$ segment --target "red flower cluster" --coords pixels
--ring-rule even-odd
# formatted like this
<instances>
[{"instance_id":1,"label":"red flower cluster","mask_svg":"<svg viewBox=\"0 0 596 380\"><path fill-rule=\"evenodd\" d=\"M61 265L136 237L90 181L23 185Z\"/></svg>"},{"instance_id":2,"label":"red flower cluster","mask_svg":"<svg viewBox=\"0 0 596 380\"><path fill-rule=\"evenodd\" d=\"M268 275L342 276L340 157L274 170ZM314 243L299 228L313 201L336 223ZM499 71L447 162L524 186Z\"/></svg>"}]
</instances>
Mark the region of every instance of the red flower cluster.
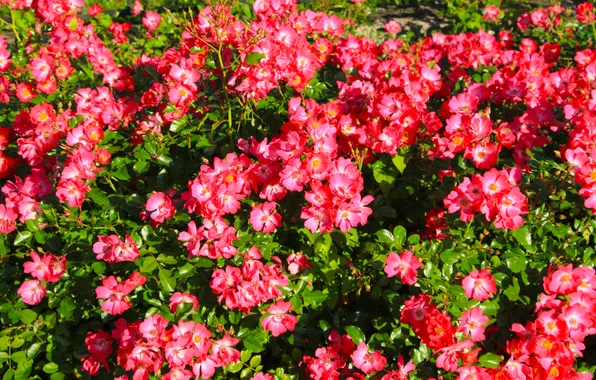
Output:
<instances>
[{"instance_id":1,"label":"red flower cluster","mask_svg":"<svg viewBox=\"0 0 596 380\"><path fill-rule=\"evenodd\" d=\"M257 13L259 20L251 25L244 37L248 42L252 38L259 37L259 42L249 47L242 56L243 64L236 70L229 83L244 99L256 99L265 98L270 91L280 86L280 82L284 82L297 91L301 93L328 59L331 52L332 41L324 37L317 37L311 46L307 38L313 36L327 36L335 38L343 33L343 20L336 17L310 11L295 13L290 17L271 18L264 16L270 12L270 8L263 13ZM255 54L260 58L257 64L246 62L248 58Z\"/></svg>"},{"instance_id":2,"label":"red flower cluster","mask_svg":"<svg viewBox=\"0 0 596 380\"><path fill-rule=\"evenodd\" d=\"M596 213L596 150L591 149L586 152L582 147L576 147L578 148L564 150L564 155L571 171L574 175L575 182L582 186L579 192L580 196L587 198L584 202L585 207L590 208Z\"/></svg>"},{"instance_id":3,"label":"red flower cluster","mask_svg":"<svg viewBox=\"0 0 596 380\"><path fill-rule=\"evenodd\" d=\"M402 283L410 285L414 285L417 281L417 269L421 268L422 264L414 254L410 251L404 251L401 255L397 255L395 252L391 252L387 258L384 270L389 278L399 275Z\"/></svg>"},{"instance_id":4,"label":"red flower cluster","mask_svg":"<svg viewBox=\"0 0 596 380\"><path fill-rule=\"evenodd\" d=\"M219 302L224 304L229 308L233 310L238 309L244 313L248 314L253 307L265 302L281 297L282 293L279 287L288 286L288 277L283 274L279 264L274 264L266 265L260 260L262 255L257 247L252 247L247 255L241 267L237 267L229 265L224 269L216 269L213 273L210 285L214 293L219 296ZM280 263L278 258L272 258Z\"/></svg>"},{"instance_id":5,"label":"red flower cluster","mask_svg":"<svg viewBox=\"0 0 596 380\"><path fill-rule=\"evenodd\" d=\"M355 345L349 335L342 336L336 331L332 331L327 339L331 342L330 346L318 348L315 353L315 357L305 355L302 360L301 364L306 366L305 370L310 379L315 380L322 380L326 379L335 380L339 380L340 376L344 374L350 374L351 371L347 368L348 361L351 360L351 356L355 349Z\"/></svg>"},{"instance_id":6,"label":"red flower cluster","mask_svg":"<svg viewBox=\"0 0 596 380\"><path fill-rule=\"evenodd\" d=\"M266 317L260 322L265 331L271 331L272 335L276 337L288 331L293 331L298 321L297 317L287 313L291 310L291 303L279 300L274 304L270 305L269 308L265 311Z\"/></svg>"},{"instance_id":7,"label":"red flower cluster","mask_svg":"<svg viewBox=\"0 0 596 380\"><path fill-rule=\"evenodd\" d=\"M306 365L305 369L309 379L316 380L328 379L337 380L343 377L354 380L358 379L363 380L373 372L378 372L383 370L387 364L387 360L378 350L371 352L366 343L361 342L356 346L349 335L342 336L336 331L332 331L328 338L331 344L325 347L318 348L315 353L315 357L304 355L301 365ZM404 367L404 361L402 355L398 359L398 369L390 371L383 376L381 380L404 380L408 379L408 373L416 369L411 360Z\"/></svg>"},{"instance_id":8,"label":"red flower cluster","mask_svg":"<svg viewBox=\"0 0 596 380\"><path fill-rule=\"evenodd\" d=\"M114 341L117 345L117 356L119 365L126 370L134 372L133 380L148 380L151 374L160 373L164 362L168 363L170 369L168 373L162 375L162 379L168 380L197 378L208 379L214 375L216 369L238 361L241 353L233 347L240 341L226 334L219 340L213 339L211 331L204 325L200 323L180 321L168 329L169 322L159 314L154 314L143 321L127 322L123 319L119 319L115 323L116 328L111 332L111 336L101 330L96 333L88 333L86 341L89 355L83 358L83 368L93 376L97 374L102 363L107 369L106 359L111 355ZM128 379L127 375L119 379Z\"/></svg>"},{"instance_id":9,"label":"red flower cluster","mask_svg":"<svg viewBox=\"0 0 596 380\"><path fill-rule=\"evenodd\" d=\"M594 11L594 7L592 3L588 2L583 2L585 3L578 4L576 10L577 20L582 23L593 23L596 19L596 12Z\"/></svg>"},{"instance_id":10,"label":"red flower cluster","mask_svg":"<svg viewBox=\"0 0 596 380\"><path fill-rule=\"evenodd\" d=\"M587 266L574 268L571 264L556 270L550 269L548 275L544 279L544 292L536 306L537 316L535 322L528 322L525 326L515 323L511 329L516 337L507 342L507 352L512 356L502 370L514 375L525 376L529 379L592 379L589 373L577 373L573 368L575 357L580 356L585 348L583 343L585 338L596 333L596 270Z\"/></svg>"},{"instance_id":11,"label":"red flower cluster","mask_svg":"<svg viewBox=\"0 0 596 380\"><path fill-rule=\"evenodd\" d=\"M164 221L173 217L176 210L170 197L163 192L153 192L146 203L144 211L141 211L140 216L142 220L150 219L150 225L154 228L163 223Z\"/></svg>"},{"instance_id":12,"label":"red flower cluster","mask_svg":"<svg viewBox=\"0 0 596 380\"><path fill-rule=\"evenodd\" d=\"M125 241L123 241L116 235L102 236L98 234L98 241L93 246L93 252L95 253L98 260L103 260L109 263L120 262L134 262L140 255L137 244L133 241L128 233L125 237Z\"/></svg>"},{"instance_id":13,"label":"red flower cluster","mask_svg":"<svg viewBox=\"0 0 596 380\"><path fill-rule=\"evenodd\" d=\"M41 213L40 206L40 201L46 197L52 194L53 189L43 169L39 168L34 168L28 176L23 180L16 175L13 181L8 180L2 188L2 193L4 194L6 206L4 213L2 213L2 205L0 205L0 233L6 233L14 231L16 227L17 216L22 224L29 220L35 220L37 215Z\"/></svg>"},{"instance_id":14,"label":"red flower cluster","mask_svg":"<svg viewBox=\"0 0 596 380\"><path fill-rule=\"evenodd\" d=\"M128 38L125 34L132 28L132 24L125 22L124 23L112 22L108 29L113 35L115 43L122 44L128 42Z\"/></svg>"},{"instance_id":15,"label":"red flower cluster","mask_svg":"<svg viewBox=\"0 0 596 380\"><path fill-rule=\"evenodd\" d=\"M478 210L483 213L488 221L494 221L497 228L516 229L525 224L521 216L528 213L527 199L517 186L521 178L521 172L518 168L498 170L493 168L482 176L474 174L471 180L467 177L444 199L444 203L450 213L454 213L459 211L461 220L466 221L471 221Z\"/></svg>"},{"instance_id":16,"label":"red flower cluster","mask_svg":"<svg viewBox=\"0 0 596 380\"><path fill-rule=\"evenodd\" d=\"M561 14L566 10L559 5L555 5L544 8L539 8L529 13L525 13L520 16L517 21L517 25L521 31L528 29L531 25L544 28L546 30L548 30L559 25L561 21Z\"/></svg>"},{"instance_id":17,"label":"red flower cluster","mask_svg":"<svg viewBox=\"0 0 596 380\"><path fill-rule=\"evenodd\" d=\"M454 343L454 336L456 329L452 325L451 318L437 309L436 305L430 302L430 296L425 294L412 297L404 303L405 307L401 311L400 321L411 326L424 344L435 350L441 349L449 346Z\"/></svg>"},{"instance_id":18,"label":"red flower cluster","mask_svg":"<svg viewBox=\"0 0 596 380\"><path fill-rule=\"evenodd\" d=\"M104 300L101 306L101 310L110 314L115 315L121 314L132 306L132 304L128 295L138 287L144 285L146 281L146 277L138 273L133 273L129 279L121 282L113 276L102 279L102 286L98 286L95 290L97 299L102 299Z\"/></svg>"},{"instance_id":19,"label":"red flower cluster","mask_svg":"<svg viewBox=\"0 0 596 380\"><path fill-rule=\"evenodd\" d=\"M178 240L183 241L185 246L189 252L189 257L195 257L202 256L214 259L222 257L229 259L239 252L233 245L233 241L238 240L236 236L236 230L233 226L229 226L225 220L218 216L212 220L206 219L201 227L197 228L194 221L188 222L188 232L183 231L178 235ZM206 243L201 244L202 240Z\"/></svg>"},{"instance_id":20,"label":"red flower cluster","mask_svg":"<svg viewBox=\"0 0 596 380\"><path fill-rule=\"evenodd\" d=\"M405 302L405 306L402 310L400 321L411 326L424 344L434 350L434 354L440 354L437 358L436 366L451 372L457 371L461 373L459 379L475 378L465 376L470 374L486 375L485 369L469 365L476 362L481 348L471 349L475 343L485 339L484 333L485 325L489 320L479 308L474 308L463 313L457 330L452 324L450 317L444 313L439 311L436 306L430 302L430 295L420 294ZM463 339L459 341L456 340L456 332L463 332ZM460 359L464 366L460 367Z\"/></svg>"},{"instance_id":21,"label":"red flower cluster","mask_svg":"<svg viewBox=\"0 0 596 380\"><path fill-rule=\"evenodd\" d=\"M36 280L28 280L23 282L17 292L25 303L29 305L35 305L39 303L47 293L44 283L51 282L57 282L66 271L66 257L62 256L60 259L52 254L43 253L42 258L35 252L31 250L30 256L33 261L24 262L24 272L30 274Z\"/></svg>"},{"instance_id":22,"label":"red flower cluster","mask_svg":"<svg viewBox=\"0 0 596 380\"><path fill-rule=\"evenodd\" d=\"M184 193L182 198L186 200L185 206L189 212L200 214L205 219L214 221L218 217L228 214L235 214L241 207L240 201L249 195L251 191L251 187L255 181L253 173L256 165L245 155L228 154L225 159L214 158L213 167L202 164L198 177L188 184L189 191Z\"/></svg>"}]
</instances>

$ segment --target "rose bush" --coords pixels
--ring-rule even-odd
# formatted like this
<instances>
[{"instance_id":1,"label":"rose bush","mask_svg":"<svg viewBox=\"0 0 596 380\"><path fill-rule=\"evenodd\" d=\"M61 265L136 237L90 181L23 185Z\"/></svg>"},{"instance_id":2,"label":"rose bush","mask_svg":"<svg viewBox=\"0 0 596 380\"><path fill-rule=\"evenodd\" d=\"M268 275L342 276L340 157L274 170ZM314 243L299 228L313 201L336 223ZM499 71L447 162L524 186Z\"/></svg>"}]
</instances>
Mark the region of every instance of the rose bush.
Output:
<instances>
[{"instance_id":1,"label":"rose bush","mask_svg":"<svg viewBox=\"0 0 596 380\"><path fill-rule=\"evenodd\" d=\"M596 279L594 243L596 199L596 52L593 48L596 13L590 2L573 9L551 6L520 15L508 30L507 14L494 3L477 13L478 31L411 40L397 23L388 23L382 42L358 36L350 20L298 7L294 0L256 0L251 6L231 0L210 2L195 12L156 12L137 0L131 11L106 13L101 4L86 4L81 0L2 0L1 4L11 17L0 40L0 259L3 267L0 285L0 365L5 379L48 378L189 379L193 378L310 379L591 379L595 369Z\"/></svg>"}]
</instances>

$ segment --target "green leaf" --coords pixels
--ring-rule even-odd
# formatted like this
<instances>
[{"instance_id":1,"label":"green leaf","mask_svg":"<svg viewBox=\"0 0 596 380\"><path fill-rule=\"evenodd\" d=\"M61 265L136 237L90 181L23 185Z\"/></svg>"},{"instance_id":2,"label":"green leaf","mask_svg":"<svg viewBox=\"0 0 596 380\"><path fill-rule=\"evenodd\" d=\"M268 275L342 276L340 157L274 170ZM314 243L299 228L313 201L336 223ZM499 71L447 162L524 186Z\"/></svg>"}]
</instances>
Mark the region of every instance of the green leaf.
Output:
<instances>
[{"instance_id":1,"label":"green leaf","mask_svg":"<svg viewBox=\"0 0 596 380\"><path fill-rule=\"evenodd\" d=\"M171 276L171 272L168 270L162 269L159 273L159 279L160 283L164 289L165 290L170 293L174 292L176 285L176 280L175 278Z\"/></svg>"},{"instance_id":2,"label":"green leaf","mask_svg":"<svg viewBox=\"0 0 596 380\"><path fill-rule=\"evenodd\" d=\"M519 296L520 290L519 282L517 278L513 278L512 282L514 283L508 287L504 290L504 294L507 296L510 301L515 301L519 300Z\"/></svg>"},{"instance_id":3,"label":"green leaf","mask_svg":"<svg viewBox=\"0 0 596 380\"><path fill-rule=\"evenodd\" d=\"M412 234L414 235L410 235L407 240L408 244L413 245L417 245L420 241L420 236L416 234Z\"/></svg>"},{"instance_id":4,"label":"green leaf","mask_svg":"<svg viewBox=\"0 0 596 380\"><path fill-rule=\"evenodd\" d=\"M113 177L120 180L125 181L129 180L131 178L126 167L127 166L122 166L115 170L111 171L110 174Z\"/></svg>"},{"instance_id":5,"label":"green leaf","mask_svg":"<svg viewBox=\"0 0 596 380\"><path fill-rule=\"evenodd\" d=\"M254 332L244 338L243 343L245 348L255 353L260 352L264 350L264 345L267 339L258 332Z\"/></svg>"},{"instance_id":6,"label":"green leaf","mask_svg":"<svg viewBox=\"0 0 596 380\"><path fill-rule=\"evenodd\" d=\"M240 374L240 378L247 378L253 373L253 369L251 368L244 368Z\"/></svg>"},{"instance_id":7,"label":"green leaf","mask_svg":"<svg viewBox=\"0 0 596 380\"><path fill-rule=\"evenodd\" d=\"M351 337L355 344L359 344L361 342L365 342L365 338L366 339L364 334L360 328L356 326L348 326L344 328L350 337Z\"/></svg>"},{"instance_id":8,"label":"green leaf","mask_svg":"<svg viewBox=\"0 0 596 380\"><path fill-rule=\"evenodd\" d=\"M36 357L40 350L43 343L39 342L36 342L32 344L27 351L27 359L32 359Z\"/></svg>"},{"instance_id":9,"label":"green leaf","mask_svg":"<svg viewBox=\"0 0 596 380\"><path fill-rule=\"evenodd\" d=\"M397 170L393 167L388 167L382 160L376 160L371 166L373 170L373 175L376 181L380 184L382 188L393 184L396 178L397 174Z\"/></svg>"},{"instance_id":10,"label":"green leaf","mask_svg":"<svg viewBox=\"0 0 596 380\"><path fill-rule=\"evenodd\" d=\"M147 256L143 261L141 268L140 267L141 272L146 273L151 273L158 267L158 263L156 259L152 256Z\"/></svg>"},{"instance_id":11,"label":"green leaf","mask_svg":"<svg viewBox=\"0 0 596 380\"><path fill-rule=\"evenodd\" d=\"M37 315L33 310L27 309L25 309L21 311L20 321L24 324L28 325L35 321L37 319Z\"/></svg>"},{"instance_id":12,"label":"green leaf","mask_svg":"<svg viewBox=\"0 0 596 380\"><path fill-rule=\"evenodd\" d=\"M397 155L393 157L392 161L395 166L399 171L399 172L403 174L406 167L407 162L405 157L400 155Z\"/></svg>"},{"instance_id":13,"label":"green leaf","mask_svg":"<svg viewBox=\"0 0 596 380\"><path fill-rule=\"evenodd\" d=\"M401 246L405 243L406 239L407 232L405 228L403 226L399 225L394 228L394 229L393 233L395 242L395 244L401 248Z\"/></svg>"},{"instance_id":14,"label":"green leaf","mask_svg":"<svg viewBox=\"0 0 596 380\"><path fill-rule=\"evenodd\" d=\"M305 290L302 295L304 298L304 303L311 306L316 307L324 302L328 295L320 291L315 291Z\"/></svg>"},{"instance_id":15,"label":"green leaf","mask_svg":"<svg viewBox=\"0 0 596 380\"><path fill-rule=\"evenodd\" d=\"M239 362L233 363L228 366L228 372L232 373L236 373L240 371L242 369L243 365L243 364L240 360Z\"/></svg>"},{"instance_id":16,"label":"green leaf","mask_svg":"<svg viewBox=\"0 0 596 380\"><path fill-rule=\"evenodd\" d=\"M143 240L147 241L148 239L148 238L153 231L152 227L149 225L144 225L141 229L141 235L143 239Z\"/></svg>"},{"instance_id":17,"label":"green leaf","mask_svg":"<svg viewBox=\"0 0 596 380\"><path fill-rule=\"evenodd\" d=\"M508 268L514 273L520 273L524 271L525 271L527 264L527 260L525 256L521 256L517 255L519 256L514 256L506 259L505 261L507 265Z\"/></svg>"},{"instance_id":18,"label":"green leaf","mask_svg":"<svg viewBox=\"0 0 596 380\"><path fill-rule=\"evenodd\" d=\"M92 270L98 275L102 275L106 270L106 263L102 261L95 261L91 266Z\"/></svg>"},{"instance_id":19,"label":"green leaf","mask_svg":"<svg viewBox=\"0 0 596 380\"><path fill-rule=\"evenodd\" d=\"M32 237L32 232L28 231L20 231L15 238L14 243L15 246L17 246L21 245L26 242L28 243L28 242Z\"/></svg>"},{"instance_id":20,"label":"green leaf","mask_svg":"<svg viewBox=\"0 0 596 380\"><path fill-rule=\"evenodd\" d=\"M532 239L531 234L527 227L526 226L522 226L516 230L512 231L512 234L517 241L529 252L532 253L536 252L536 248L532 245Z\"/></svg>"},{"instance_id":21,"label":"green leaf","mask_svg":"<svg viewBox=\"0 0 596 380\"><path fill-rule=\"evenodd\" d=\"M243 350L240 357L242 362L247 362L250 358L252 354L253 353L249 350Z\"/></svg>"},{"instance_id":22,"label":"green leaf","mask_svg":"<svg viewBox=\"0 0 596 380\"><path fill-rule=\"evenodd\" d=\"M384 229L383 230L379 230L376 234L378 238L379 242L386 244L392 245L394 242L394 235L389 231Z\"/></svg>"},{"instance_id":23,"label":"green leaf","mask_svg":"<svg viewBox=\"0 0 596 380\"><path fill-rule=\"evenodd\" d=\"M196 269L194 265L190 263L187 263L179 269L178 273L177 278L183 278L192 276L195 272Z\"/></svg>"},{"instance_id":24,"label":"green leaf","mask_svg":"<svg viewBox=\"0 0 596 380\"><path fill-rule=\"evenodd\" d=\"M33 361L32 360L28 360L28 361L23 362L18 365L14 375L14 379L17 380L23 380L28 379L31 372Z\"/></svg>"},{"instance_id":25,"label":"green leaf","mask_svg":"<svg viewBox=\"0 0 596 380\"><path fill-rule=\"evenodd\" d=\"M166 256L162 254L160 254L157 258L158 261L165 264L169 265L173 265L177 264L177 259L171 256Z\"/></svg>"},{"instance_id":26,"label":"green leaf","mask_svg":"<svg viewBox=\"0 0 596 380\"><path fill-rule=\"evenodd\" d=\"M193 303L187 302L182 302L177 306L176 311L175 310L176 315L181 316L191 310L193 306Z\"/></svg>"},{"instance_id":27,"label":"green leaf","mask_svg":"<svg viewBox=\"0 0 596 380\"><path fill-rule=\"evenodd\" d=\"M418 364L423 362L427 360L431 357L432 353L430 349L425 345L421 344L419 348L420 349L414 349L414 352L412 357L413 363L417 365Z\"/></svg>"},{"instance_id":28,"label":"green leaf","mask_svg":"<svg viewBox=\"0 0 596 380\"><path fill-rule=\"evenodd\" d=\"M188 119L186 116L179 119L173 121L171 122L169 130L172 132L178 132L182 130L186 125L188 121Z\"/></svg>"},{"instance_id":29,"label":"green leaf","mask_svg":"<svg viewBox=\"0 0 596 380\"><path fill-rule=\"evenodd\" d=\"M98 205L103 207L104 206L110 206L110 202L108 198L105 194L104 192L97 188L94 188L86 194Z\"/></svg>"},{"instance_id":30,"label":"green leaf","mask_svg":"<svg viewBox=\"0 0 596 380\"><path fill-rule=\"evenodd\" d=\"M256 65L260 63L261 59L265 58L266 57L264 54L256 52L252 52L248 54L245 61L246 63L252 65Z\"/></svg>"},{"instance_id":31,"label":"green leaf","mask_svg":"<svg viewBox=\"0 0 596 380\"><path fill-rule=\"evenodd\" d=\"M497 368L503 360L503 356L497 355L493 353L486 353L480 357L478 361L482 367L489 368Z\"/></svg>"},{"instance_id":32,"label":"green leaf","mask_svg":"<svg viewBox=\"0 0 596 380\"><path fill-rule=\"evenodd\" d=\"M13 379L14 373L15 375L15 370L11 368L10 367L5 373L2 379L4 380L8 380Z\"/></svg>"},{"instance_id":33,"label":"green leaf","mask_svg":"<svg viewBox=\"0 0 596 380\"><path fill-rule=\"evenodd\" d=\"M39 231L39 224L36 219L31 219L26 221L27 230L32 232L33 233Z\"/></svg>"},{"instance_id":34,"label":"green leaf","mask_svg":"<svg viewBox=\"0 0 596 380\"><path fill-rule=\"evenodd\" d=\"M141 174L146 172L149 168L149 164L147 161L143 160L138 160L133 166L133 170L137 173Z\"/></svg>"},{"instance_id":35,"label":"green leaf","mask_svg":"<svg viewBox=\"0 0 596 380\"><path fill-rule=\"evenodd\" d=\"M58 311L61 316L66 319L72 319L72 313L76 308L75 304L73 302L70 298L66 298L60 302L60 307L59 305Z\"/></svg>"},{"instance_id":36,"label":"green leaf","mask_svg":"<svg viewBox=\"0 0 596 380\"><path fill-rule=\"evenodd\" d=\"M173 159L170 157L161 155L157 157L158 164L159 163L164 166L172 166L173 164Z\"/></svg>"},{"instance_id":37,"label":"green leaf","mask_svg":"<svg viewBox=\"0 0 596 380\"><path fill-rule=\"evenodd\" d=\"M441 253L439 257L445 264L450 265L454 264L454 263L458 262L462 255L459 253L449 249L442 252Z\"/></svg>"},{"instance_id":38,"label":"green leaf","mask_svg":"<svg viewBox=\"0 0 596 380\"><path fill-rule=\"evenodd\" d=\"M46 373L50 374L54 373L58 371L59 367L56 363L50 362L48 363L46 363L43 367L43 371Z\"/></svg>"},{"instance_id":39,"label":"green leaf","mask_svg":"<svg viewBox=\"0 0 596 380\"><path fill-rule=\"evenodd\" d=\"M259 355L255 355L257 356L253 356L249 363L251 367L255 368L256 367L261 363L261 356Z\"/></svg>"}]
</instances>

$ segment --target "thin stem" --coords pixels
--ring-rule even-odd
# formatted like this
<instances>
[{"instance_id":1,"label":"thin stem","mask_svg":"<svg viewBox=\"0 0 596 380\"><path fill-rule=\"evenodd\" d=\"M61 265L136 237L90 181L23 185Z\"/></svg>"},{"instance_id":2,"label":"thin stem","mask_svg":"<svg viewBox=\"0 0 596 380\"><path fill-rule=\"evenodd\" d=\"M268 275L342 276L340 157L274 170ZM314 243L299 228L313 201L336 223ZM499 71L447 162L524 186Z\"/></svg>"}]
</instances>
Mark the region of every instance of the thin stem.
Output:
<instances>
[{"instance_id":1,"label":"thin stem","mask_svg":"<svg viewBox=\"0 0 596 380\"><path fill-rule=\"evenodd\" d=\"M17 31L15 23L14 11L11 6L10 8L11 20L11 26L16 39L20 45L21 40L19 35Z\"/></svg>"}]
</instances>

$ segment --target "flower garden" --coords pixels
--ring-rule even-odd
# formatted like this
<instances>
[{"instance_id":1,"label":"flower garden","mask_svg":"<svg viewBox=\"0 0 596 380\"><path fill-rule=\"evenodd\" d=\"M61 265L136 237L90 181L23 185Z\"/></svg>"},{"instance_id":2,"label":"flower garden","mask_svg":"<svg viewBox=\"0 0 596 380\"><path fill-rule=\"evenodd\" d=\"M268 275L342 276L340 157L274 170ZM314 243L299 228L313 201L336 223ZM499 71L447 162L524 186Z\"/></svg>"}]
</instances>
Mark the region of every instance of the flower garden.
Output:
<instances>
[{"instance_id":1,"label":"flower garden","mask_svg":"<svg viewBox=\"0 0 596 380\"><path fill-rule=\"evenodd\" d=\"M347 379L403 380L408 379L592 379L596 364L596 9L590 1L569 8L556 3L541 7L497 1L447 1L443 16L451 20L451 30L418 35L392 19L372 35L359 29L373 10L370 1L324 1L297 5L296 0L212 0L173 10L155 1L0 0L0 346L0 373L4 379L243 379L250 380Z\"/></svg>"}]
</instances>

